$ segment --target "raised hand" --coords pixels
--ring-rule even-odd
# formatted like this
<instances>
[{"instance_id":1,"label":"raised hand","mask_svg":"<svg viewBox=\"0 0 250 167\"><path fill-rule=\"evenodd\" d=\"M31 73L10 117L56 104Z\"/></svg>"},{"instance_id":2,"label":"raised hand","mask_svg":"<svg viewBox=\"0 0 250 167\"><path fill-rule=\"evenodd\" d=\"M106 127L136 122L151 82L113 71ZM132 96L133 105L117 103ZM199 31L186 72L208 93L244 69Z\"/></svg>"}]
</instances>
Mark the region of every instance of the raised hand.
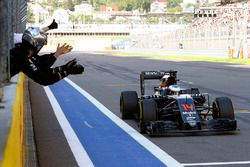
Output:
<instances>
[{"instance_id":1,"label":"raised hand","mask_svg":"<svg viewBox=\"0 0 250 167\"><path fill-rule=\"evenodd\" d=\"M48 27L49 29L50 30L59 28L58 27L57 21L56 23L54 18L53 21Z\"/></svg>"},{"instance_id":2,"label":"raised hand","mask_svg":"<svg viewBox=\"0 0 250 167\"><path fill-rule=\"evenodd\" d=\"M58 44L57 49L54 55L56 58L57 58L62 55L67 53L72 52L70 51L74 48L73 47L65 43L61 46L59 45L61 44Z\"/></svg>"}]
</instances>

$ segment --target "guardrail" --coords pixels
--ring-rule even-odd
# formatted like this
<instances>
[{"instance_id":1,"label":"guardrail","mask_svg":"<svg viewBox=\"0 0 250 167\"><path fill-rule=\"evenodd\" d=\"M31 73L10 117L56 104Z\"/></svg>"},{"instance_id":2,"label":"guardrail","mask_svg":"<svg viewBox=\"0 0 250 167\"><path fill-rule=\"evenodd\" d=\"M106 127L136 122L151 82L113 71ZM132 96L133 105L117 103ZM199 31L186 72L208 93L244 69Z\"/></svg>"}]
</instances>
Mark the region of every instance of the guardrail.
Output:
<instances>
[{"instance_id":1,"label":"guardrail","mask_svg":"<svg viewBox=\"0 0 250 167\"><path fill-rule=\"evenodd\" d=\"M96 37L103 36L101 37L106 36L128 36L131 34L128 32L100 32L90 31L92 32L86 31L62 31L64 32L60 31L52 31L54 32L49 32L48 35L52 37L59 37L64 36L64 37L81 36L91 36L89 37L98 36Z\"/></svg>"}]
</instances>

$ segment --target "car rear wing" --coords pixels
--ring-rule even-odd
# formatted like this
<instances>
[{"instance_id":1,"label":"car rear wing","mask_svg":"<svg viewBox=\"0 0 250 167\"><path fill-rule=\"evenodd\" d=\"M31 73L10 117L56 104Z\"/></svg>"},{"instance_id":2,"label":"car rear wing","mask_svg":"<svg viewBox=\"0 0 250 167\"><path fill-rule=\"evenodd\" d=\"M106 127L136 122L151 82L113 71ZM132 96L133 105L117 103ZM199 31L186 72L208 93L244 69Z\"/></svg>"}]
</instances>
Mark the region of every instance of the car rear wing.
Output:
<instances>
[{"instance_id":1,"label":"car rear wing","mask_svg":"<svg viewBox=\"0 0 250 167\"><path fill-rule=\"evenodd\" d=\"M140 85L141 95L143 96L145 93L145 80L153 80L160 79L165 75L169 75L175 77L176 81L177 79L177 71L174 71L170 70L168 71L142 71L140 75Z\"/></svg>"}]
</instances>

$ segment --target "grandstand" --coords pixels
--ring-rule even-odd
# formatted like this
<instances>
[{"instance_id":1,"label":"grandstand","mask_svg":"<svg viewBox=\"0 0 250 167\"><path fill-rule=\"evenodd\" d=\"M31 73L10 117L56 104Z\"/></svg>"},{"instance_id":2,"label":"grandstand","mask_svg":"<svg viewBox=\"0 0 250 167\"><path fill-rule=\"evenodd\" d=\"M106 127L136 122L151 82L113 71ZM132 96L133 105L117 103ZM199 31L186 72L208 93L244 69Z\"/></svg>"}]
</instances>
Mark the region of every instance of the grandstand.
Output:
<instances>
[{"instance_id":1,"label":"grandstand","mask_svg":"<svg viewBox=\"0 0 250 167\"><path fill-rule=\"evenodd\" d=\"M242 0L221 0L221 5L224 5L233 3L242 2ZM245 0L246 3L247 0ZM244 1L244 0L243 0L243 1Z\"/></svg>"},{"instance_id":2,"label":"grandstand","mask_svg":"<svg viewBox=\"0 0 250 167\"><path fill-rule=\"evenodd\" d=\"M243 54L243 57L248 58L248 51L250 48L249 38L250 30L249 32L250 23L250 8L249 4L245 2L237 3L228 4L221 6L200 7L199 10L204 12L200 16L193 19L192 23L187 24L183 27L179 27L178 29L164 31L159 34L159 32L153 33L138 34L134 36L135 39L139 45L136 46L139 48L144 48L148 47L164 49L179 49L179 45L182 44L183 48L181 49L194 50L220 50L226 53L229 47L234 49L234 57L238 57Z\"/></svg>"}]
</instances>

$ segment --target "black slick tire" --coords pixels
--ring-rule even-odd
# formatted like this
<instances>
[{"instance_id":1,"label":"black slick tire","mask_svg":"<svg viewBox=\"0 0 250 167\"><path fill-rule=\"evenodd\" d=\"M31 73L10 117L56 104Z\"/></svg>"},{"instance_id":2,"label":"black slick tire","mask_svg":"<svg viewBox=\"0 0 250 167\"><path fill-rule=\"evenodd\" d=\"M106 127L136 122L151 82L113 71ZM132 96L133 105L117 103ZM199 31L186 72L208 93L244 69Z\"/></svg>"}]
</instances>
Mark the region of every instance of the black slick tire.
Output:
<instances>
[{"instance_id":1,"label":"black slick tire","mask_svg":"<svg viewBox=\"0 0 250 167\"><path fill-rule=\"evenodd\" d=\"M120 108L121 118L124 119L133 119L138 109L138 97L136 91L123 91L122 93L121 91L120 100Z\"/></svg>"}]
</instances>

